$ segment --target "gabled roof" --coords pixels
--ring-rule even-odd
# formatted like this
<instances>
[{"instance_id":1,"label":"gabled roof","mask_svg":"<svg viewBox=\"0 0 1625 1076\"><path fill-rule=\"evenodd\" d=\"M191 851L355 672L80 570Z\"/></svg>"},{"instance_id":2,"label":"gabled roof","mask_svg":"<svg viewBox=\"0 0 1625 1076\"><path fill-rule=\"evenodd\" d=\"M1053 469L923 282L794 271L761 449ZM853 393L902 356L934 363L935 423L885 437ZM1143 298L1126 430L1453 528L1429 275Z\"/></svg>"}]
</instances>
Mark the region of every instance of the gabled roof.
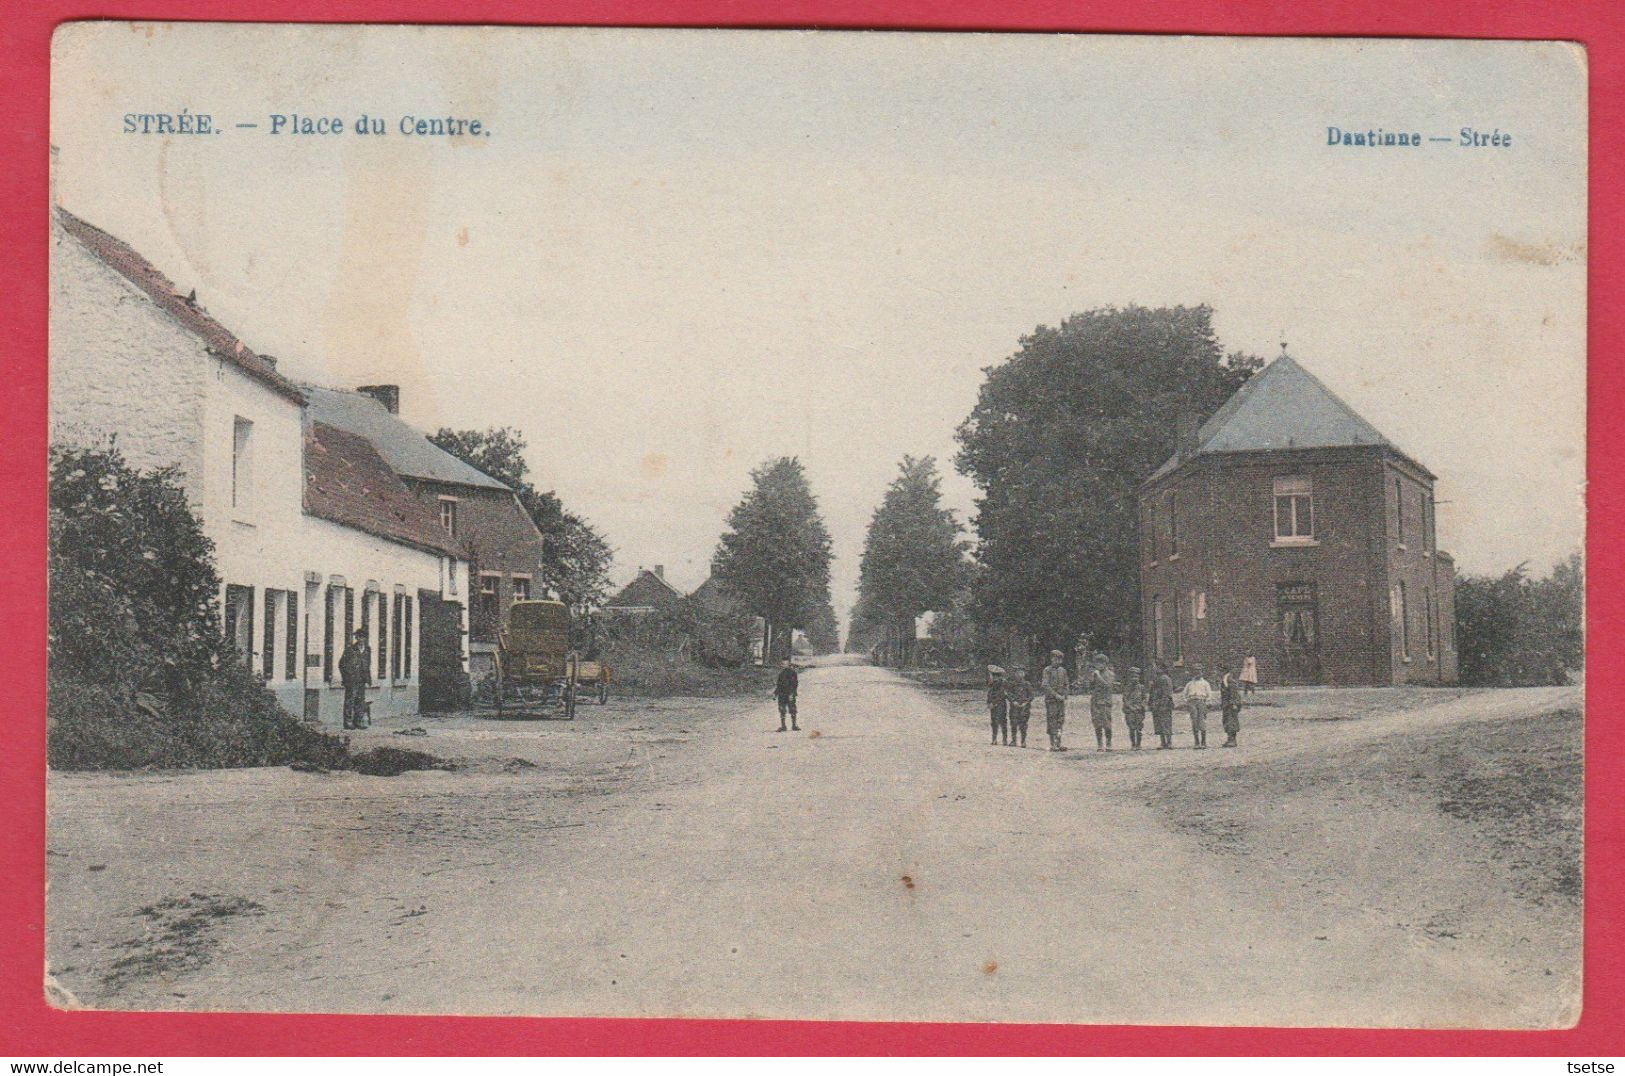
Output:
<instances>
[{"instance_id":1,"label":"gabled roof","mask_svg":"<svg viewBox=\"0 0 1625 1076\"><path fill-rule=\"evenodd\" d=\"M366 438L315 421L307 427L304 456L305 487L304 504L306 513L386 539L440 554L461 557L464 552L445 531L431 508L408 489Z\"/></svg>"},{"instance_id":2,"label":"gabled roof","mask_svg":"<svg viewBox=\"0 0 1625 1076\"><path fill-rule=\"evenodd\" d=\"M605 608L641 608L667 605L683 597L682 593L661 575L647 569L640 569L636 577L606 603Z\"/></svg>"},{"instance_id":3,"label":"gabled roof","mask_svg":"<svg viewBox=\"0 0 1625 1076\"><path fill-rule=\"evenodd\" d=\"M377 452L397 474L404 477L457 484L510 492L510 487L473 467L435 445L422 433L392 413L378 400L364 393L304 385L308 409L312 420L362 437L371 442Z\"/></svg>"},{"instance_id":4,"label":"gabled roof","mask_svg":"<svg viewBox=\"0 0 1625 1076\"><path fill-rule=\"evenodd\" d=\"M1238 452L1365 446L1383 446L1403 456L1398 448L1297 362L1284 353L1249 380L1198 430L1194 445L1168 459L1148 480L1155 481L1176 469L1184 461L1198 455Z\"/></svg>"},{"instance_id":5,"label":"gabled roof","mask_svg":"<svg viewBox=\"0 0 1625 1076\"><path fill-rule=\"evenodd\" d=\"M303 403L305 398L296 384L277 372L272 362L254 352L196 303L195 299L182 296L173 282L125 242L86 222L60 206L55 211L57 220L65 231L77 240L95 257L139 289L183 327L201 339L210 352L272 390L296 402Z\"/></svg>"}]
</instances>

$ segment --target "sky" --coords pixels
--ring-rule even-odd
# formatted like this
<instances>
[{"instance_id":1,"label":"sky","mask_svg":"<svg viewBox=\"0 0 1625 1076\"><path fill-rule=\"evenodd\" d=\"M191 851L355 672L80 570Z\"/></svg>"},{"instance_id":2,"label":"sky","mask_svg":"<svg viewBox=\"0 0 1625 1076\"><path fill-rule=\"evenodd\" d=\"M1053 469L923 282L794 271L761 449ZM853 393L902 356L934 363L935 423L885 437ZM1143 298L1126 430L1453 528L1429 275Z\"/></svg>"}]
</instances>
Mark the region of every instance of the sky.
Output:
<instances>
[{"instance_id":1,"label":"sky","mask_svg":"<svg viewBox=\"0 0 1625 1076\"><path fill-rule=\"evenodd\" d=\"M765 459L800 456L835 541L834 600L843 619L853 599L867 522L904 454L939 459L947 502L968 521L977 491L953 469L954 429L970 413L986 368L1004 361L1032 329L1097 306L1211 304L1222 345L1272 357L1282 345L1401 448L1438 473L1440 543L1469 574L1549 564L1581 547L1585 469L1585 53L1567 44L749 31L227 26L70 24L54 40L52 133L60 204L135 246L244 340L293 376L337 386L400 383L403 416L424 429L518 426L535 479L605 531L616 550L616 581L656 563L684 590L703 581L726 515ZM270 134L272 114L355 118L385 118L387 136ZM1413 149L1328 146L1327 129L1415 131L1454 140ZM220 135L125 134L125 115L206 112ZM481 137L402 136L401 115L480 118ZM1456 145L1464 126L1511 135L1510 146Z\"/></svg>"}]
</instances>

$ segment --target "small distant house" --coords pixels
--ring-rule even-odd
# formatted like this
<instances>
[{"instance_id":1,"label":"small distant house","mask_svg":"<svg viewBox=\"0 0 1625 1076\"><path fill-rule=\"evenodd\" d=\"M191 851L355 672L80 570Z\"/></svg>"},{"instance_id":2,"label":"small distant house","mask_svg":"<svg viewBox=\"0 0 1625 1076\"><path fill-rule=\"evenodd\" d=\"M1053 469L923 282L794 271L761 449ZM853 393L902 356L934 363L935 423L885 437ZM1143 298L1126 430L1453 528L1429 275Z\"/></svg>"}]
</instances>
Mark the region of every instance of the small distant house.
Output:
<instances>
[{"instance_id":1,"label":"small distant house","mask_svg":"<svg viewBox=\"0 0 1625 1076\"><path fill-rule=\"evenodd\" d=\"M434 528L367 444L310 419L306 391L279 372L274 358L256 352L205 310L193 290L180 288L124 241L59 208L51 216L50 424L52 441L96 448L113 438L128 461L139 468L173 467L215 548L223 629L287 710L316 721L338 725L342 699L335 663L353 626L367 627L375 660L374 716L417 711L424 667L465 667L461 603L467 590L467 562L457 543Z\"/></svg>"},{"instance_id":2,"label":"small distant house","mask_svg":"<svg viewBox=\"0 0 1625 1076\"><path fill-rule=\"evenodd\" d=\"M1285 353L1245 383L1143 486L1139 495L1144 653L1175 668L1256 659L1265 684L1386 685L1404 683L1450 684L1457 679L1453 560L1436 543L1434 474L1383 435Z\"/></svg>"},{"instance_id":3,"label":"small distant house","mask_svg":"<svg viewBox=\"0 0 1625 1076\"><path fill-rule=\"evenodd\" d=\"M746 612L742 603L721 584L714 575L709 575L704 582L692 592L690 597L709 613L720 616L736 615L743 617L750 617L751 623L749 632L750 640L748 648L751 661L761 664L769 642L765 619Z\"/></svg>"},{"instance_id":4,"label":"small distant house","mask_svg":"<svg viewBox=\"0 0 1625 1076\"><path fill-rule=\"evenodd\" d=\"M604 611L613 616L638 616L674 608L685 596L665 578L664 565L656 565L651 568L640 568L634 578L605 604Z\"/></svg>"}]
</instances>

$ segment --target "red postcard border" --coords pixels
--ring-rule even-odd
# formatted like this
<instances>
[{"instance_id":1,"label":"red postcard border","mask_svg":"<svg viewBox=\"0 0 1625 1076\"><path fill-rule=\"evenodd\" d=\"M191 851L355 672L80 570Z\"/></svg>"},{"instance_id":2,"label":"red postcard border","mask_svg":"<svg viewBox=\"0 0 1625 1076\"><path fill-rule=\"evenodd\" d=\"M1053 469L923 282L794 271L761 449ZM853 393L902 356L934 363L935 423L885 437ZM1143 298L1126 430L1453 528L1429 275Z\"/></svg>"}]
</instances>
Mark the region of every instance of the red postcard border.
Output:
<instances>
[{"instance_id":1,"label":"red postcard border","mask_svg":"<svg viewBox=\"0 0 1625 1076\"><path fill-rule=\"evenodd\" d=\"M0 896L0 1054L43 1057L212 1055L814 1054L1520 1055L1603 1056L1625 1053L1621 999L1625 997L1625 855L1619 835L1619 805L1625 798L1625 726L1612 718L1625 661L1607 642L1625 609L1620 577L1621 464L1625 425L1608 418L1625 382L1625 303L1621 302L1625 193L1625 5L1605 2L1433 6L1378 0L1116 0L1076 5L1052 0L899 0L871 3L845 0L469 0L455 5L439 0L25 0L0 23L1 227L10 275L0 305L5 314L0 442L0 547L8 551L0 571L0 632L16 659L4 685L5 749L0 754L0 861L7 866ZM1585 964L1584 1011L1575 1029L1519 1032L744 1021L63 1012L49 1008L42 997L44 836L45 492L49 40L57 23L78 18L188 20L639 25L1565 39L1587 46L1590 69L1589 549Z\"/></svg>"}]
</instances>

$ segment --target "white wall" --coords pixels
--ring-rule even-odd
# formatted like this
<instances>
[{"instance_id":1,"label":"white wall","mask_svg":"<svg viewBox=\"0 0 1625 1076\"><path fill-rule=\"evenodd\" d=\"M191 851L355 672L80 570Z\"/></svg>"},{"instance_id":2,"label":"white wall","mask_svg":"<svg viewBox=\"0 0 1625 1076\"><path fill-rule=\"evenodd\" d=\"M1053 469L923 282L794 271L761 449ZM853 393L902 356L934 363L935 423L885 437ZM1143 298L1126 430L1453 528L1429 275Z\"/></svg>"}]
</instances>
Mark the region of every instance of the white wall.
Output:
<instances>
[{"instance_id":1,"label":"white wall","mask_svg":"<svg viewBox=\"0 0 1625 1076\"><path fill-rule=\"evenodd\" d=\"M356 591L357 611L369 584L390 597L390 618L397 587L413 599L411 676L394 680L392 663L371 693L374 717L417 712L420 587L465 605L463 661L467 668L468 565L307 515L304 511L303 410L299 404L209 353L201 341L58 226L53 226L50 367L52 439L96 447L113 434L128 463L142 469L174 465L214 544L223 605L228 586L253 588L249 659L290 713L305 714L306 689L315 690L316 713L327 725L340 723L342 688L325 683L322 666L309 667L310 656L323 657L326 589L337 577ZM268 591L290 593L297 602L294 675L288 676L286 607L273 606L272 647L265 647ZM233 465L238 421L248 421L251 470L238 469L239 499L233 505ZM372 646L376 661L378 623L374 618Z\"/></svg>"},{"instance_id":2,"label":"white wall","mask_svg":"<svg viewBox=\"0 0 1625 1076\"><path fill-rule=\"evenodd\" d=\"M50 271L49 354L49 413L52 441L98 448L113 434L128 463L142 470L175 464L193 501L200 499L203 464L204 397L211 360L202 342L161 310L142 292L94 256L53 221Z\"/></svg>"}]
</instances>

